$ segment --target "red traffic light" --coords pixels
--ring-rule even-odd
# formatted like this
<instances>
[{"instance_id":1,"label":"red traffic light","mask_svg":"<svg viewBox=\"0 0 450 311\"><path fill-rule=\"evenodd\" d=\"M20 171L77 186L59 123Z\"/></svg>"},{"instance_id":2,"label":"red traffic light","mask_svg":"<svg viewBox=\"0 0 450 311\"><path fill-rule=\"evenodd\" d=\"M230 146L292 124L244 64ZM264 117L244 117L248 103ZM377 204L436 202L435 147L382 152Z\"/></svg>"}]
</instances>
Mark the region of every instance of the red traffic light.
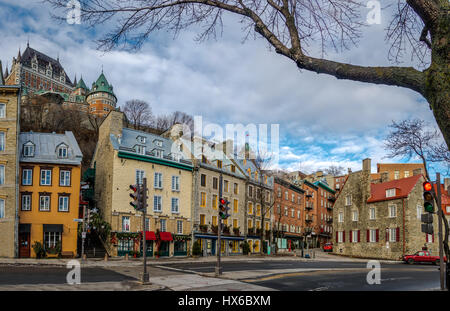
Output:
<instances>
[{"instance_id":1,"label":"red traffic light","mask_svg":"<svg viewBox=\"0 0 450 311\"><path fill-rule=\"evenodd\" d=\"M129 187L133 192L137 192L137 186L133 185L130 185Z\"/></svg>"},{"instance_id":2,"label":"red traffic light","mask_svg":"<svg viewBox=\"0 0 450 311\"><path fill-rule=\"evenodd\" d=\"M224 205L225 203L226 205L226 200L222 198L220 200L220 204Z\"/></svg>"},{"instance_id":3,"label":"red traffic light","mask_svg":"<svg viewBox=\"0 0 450 311\"><path fill-rule=\"evenodd\" d=\"M432 184L429 182L424 182L423 185L423 189L426 191L431 191L432 189Z\"/></svg>"}]
</instances>

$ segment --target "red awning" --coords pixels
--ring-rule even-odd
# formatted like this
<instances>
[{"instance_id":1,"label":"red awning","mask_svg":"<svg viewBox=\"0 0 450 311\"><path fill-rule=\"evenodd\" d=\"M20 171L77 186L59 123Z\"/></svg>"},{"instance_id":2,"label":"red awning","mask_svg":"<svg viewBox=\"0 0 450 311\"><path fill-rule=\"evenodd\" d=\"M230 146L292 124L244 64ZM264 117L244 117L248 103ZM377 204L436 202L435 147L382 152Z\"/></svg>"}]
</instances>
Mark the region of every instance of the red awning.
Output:
<instances>
[{"instance_id":1,"label":"red awning","mask_svg":"<svg viewBox=\"0 0 450 311\"><path fill-rule=\"evenodd\" d=\"M173 240L172 236L170 232L160 232L159 235L161 240L164 241L171 241Z\"/></svg>"},{"instance_id":2,"label":"red awning","mask_svg":"<svg viewBox=\"0 0 450 311\"><path fill-rule=\"evenodd\" d=\"M156 236L154 232L152 231L146 231L145 234L146 232L145 237L146 235L146 240L156 240Z\"/></svg>"}]
</instances>

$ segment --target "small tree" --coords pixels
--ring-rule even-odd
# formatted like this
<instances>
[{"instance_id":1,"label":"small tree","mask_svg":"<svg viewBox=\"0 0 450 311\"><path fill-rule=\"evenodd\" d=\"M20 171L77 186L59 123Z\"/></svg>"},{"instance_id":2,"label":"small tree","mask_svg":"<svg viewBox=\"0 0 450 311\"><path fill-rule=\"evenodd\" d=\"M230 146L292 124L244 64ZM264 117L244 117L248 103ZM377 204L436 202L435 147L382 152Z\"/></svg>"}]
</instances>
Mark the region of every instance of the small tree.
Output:
<instances>
[{"instance_id":1,"label":"small tree","mask_svg":"<svg viewBox=\"0 0 450 311\"><path fill-rule=\"evenodd\" d=\"M124 113L129 121L134 127L135 129L140 130L144 127L149 125L152 122L153 118L152 110L150 106L147 102L141 100L133 99L134 100L127 101L124 107Z\"/></svg>"},{"instance_id":2,"label":"small tree","mask_svg":"<svg viewBox=\"0 0 450 311\"><path fill-rule=\"evenodd\" d=\"M194 256L198 256L201 255L201 249L200 240L196 240L193 245L193 249L192 252Z\"/></svg>"}]
</instances>

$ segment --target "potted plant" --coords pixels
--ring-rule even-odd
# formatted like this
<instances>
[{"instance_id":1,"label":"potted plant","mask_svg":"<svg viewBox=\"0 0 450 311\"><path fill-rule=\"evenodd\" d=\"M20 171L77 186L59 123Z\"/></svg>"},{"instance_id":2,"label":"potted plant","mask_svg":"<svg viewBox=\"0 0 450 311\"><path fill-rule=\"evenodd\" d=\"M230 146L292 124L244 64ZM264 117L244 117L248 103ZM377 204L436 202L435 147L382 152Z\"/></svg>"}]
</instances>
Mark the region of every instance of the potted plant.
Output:
<instances>
[{"instance_id":1,"label":"potted plant","mask_svg":"<svg viewBox=\"0 0 450 311\"><path fill-rule=\"evenodd\" d=\"M238 227L234 227L233 229L233 233L238 236L240 235L240 228Z\"/></svg>"},{"instance_id":2,"label":"potted plant","mask_svg":"<svg viewBox=\"0 0 450 311\"><path fill-rule=\"evenodd\" d=\"M35 242L32 246L33 249L36 255L37 260L38 259L45 258L46 256L46 251L44 247L41 242L35 241Z\"/></svg>"},{"instance_id":3,"label":"potted plant","mask_svg":"<svg viewBox=\"0 0 450 311\"><path fill-rule=\"evenodd\" d=\"M218 231L218 226L214 225L211 225L211 229L213 233L217 233Z\"/></svg>"},{"instance_id":4,"label":"potted plant","mask_svg":"<svg viewBox=\"0 0 450 311\"><path fill-rule=\"evenodd\" d=\"M206 225L199 225L200 230L205 233L208 231L208 226Z\"/></svg>"}]
</instances>

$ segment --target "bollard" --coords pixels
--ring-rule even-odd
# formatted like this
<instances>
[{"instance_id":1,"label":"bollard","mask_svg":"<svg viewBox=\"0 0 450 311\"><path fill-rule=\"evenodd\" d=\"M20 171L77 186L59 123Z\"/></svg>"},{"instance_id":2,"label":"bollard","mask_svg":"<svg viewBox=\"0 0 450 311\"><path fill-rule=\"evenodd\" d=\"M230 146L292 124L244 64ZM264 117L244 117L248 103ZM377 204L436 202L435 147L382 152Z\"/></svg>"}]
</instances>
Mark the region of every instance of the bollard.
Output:
<instances>
[{"instance_id":1,"label":"bollard","mask_svg":"<svg viewBox=\"0 0 450 311\"><path fill-rule=\"evenodd\" d=\"M129 258L128 253L126 253L125 256L125 261L128 261L129 260L128 256Z\"/></svg>"},{"instance_id":2,"label":"bollard","mask_svg":"<svg viewBox=\"0 0 450 311\"><path fill-rule=\"evenodd\" d=\"M83 260L87 260L87 258L86 254L83 254L83 258L82 256Z\"/></svg>"},{"instance_id":3,"label":"bollard","mask_svg":"<svg viewBox=\"0 0 450 311\"><path fill-rule=\"evenodd\" d=\"M108 261L108 255L109 254L105 253L104 261Z\"/></svg>"}]
</instances>

